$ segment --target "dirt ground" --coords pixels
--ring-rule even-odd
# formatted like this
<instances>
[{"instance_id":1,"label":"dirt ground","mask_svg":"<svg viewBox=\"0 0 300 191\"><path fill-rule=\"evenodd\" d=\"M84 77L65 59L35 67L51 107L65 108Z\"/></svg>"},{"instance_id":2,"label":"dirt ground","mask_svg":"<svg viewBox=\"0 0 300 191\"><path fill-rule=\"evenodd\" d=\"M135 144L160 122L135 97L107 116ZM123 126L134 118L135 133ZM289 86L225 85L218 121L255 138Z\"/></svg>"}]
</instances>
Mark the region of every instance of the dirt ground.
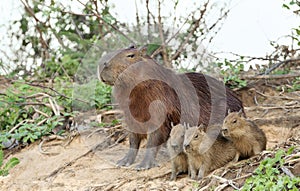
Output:
<instances>
[{"instance_id":1,"label":"dirt ground","mask_svg":"<svg viewBox=\"0 0 300 191\"><path fill-rule=\"evenodd\" d=\"M127 150L128 146L128 140L124 141L118 144L110 144L105 141L110 131L96 129L83 125L79 125L80 133L68 144L66 144L67 140L56 140L45 142L43 146L43 150L47 154L42 154L39 149L39 142L30 145L18 151L7 155L6 160L12 157L16 157L20 159L20 164L11 170L9 175L5 177L0 177L0 190L68 190L80 190L84 191L97 190L197 190L213 189L208 185L203 187L205 183L192 180L185 175L180 175L176 181L169 181L171 169L169 158L165 147L162 148L159 154L158 159L160 166L149 170L137 171L133 168L143 156L143 149L139 154L136 162L133 166L126 168L120 168L115 165L116 161L123 157ZM260 156L254 157L252 161L254 165L249 164L245 165L239 175L235 174L227 169L219 169L219 176L213 176L223 180L236 180L235 186L240 188L243 181L238 181L246 178L248 174L252 172L258 164L261 159L268 155L268 151L276 147L284 147L285 143L291 142L297 147L299 147L300 129L300 92L291 93L274 91L271 87L243 89L237 92L243 100L247 117L255 121L265 132L268 140L267 151ZM233 190L234 188L229 181L218 190ZM296 169L296 163L293 173L300 173ZM85 121L89 124L90 120Z\"/></svg>"}]
</instances>

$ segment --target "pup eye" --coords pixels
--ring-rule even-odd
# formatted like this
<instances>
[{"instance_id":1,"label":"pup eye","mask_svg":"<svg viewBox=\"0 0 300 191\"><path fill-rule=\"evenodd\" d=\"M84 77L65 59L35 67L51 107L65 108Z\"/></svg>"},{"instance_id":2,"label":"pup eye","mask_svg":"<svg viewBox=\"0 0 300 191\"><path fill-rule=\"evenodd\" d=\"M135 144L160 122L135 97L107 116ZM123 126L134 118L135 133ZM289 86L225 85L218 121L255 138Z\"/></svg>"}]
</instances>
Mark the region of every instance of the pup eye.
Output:
<instances>
[{"instance_id":1,"label":"pup eye","mask_svg":"<svg viewBox=\"0 0 300 191\"><path fill-rule=\"evenodd\" d=\"M198 138L198 134L194 135L194 138L197 139Z\"/></svg>"},{"instance_id":2,"label":"pup eye","mask_svg":"<svg viewBox=\"0 0 300 191\"><path fill-rule=\"evenodd\" d=\"M127 57L132 58L136 57L135 56L135 54L130 54L128 55L127 56Z\"/></svg>"},{"instance_id":3,"label":"pup eye","mask_svg":"<svg viewBox=\"0 0 300 191\"><path fill-rule=\"evenodd\" d=\"M237 119L235 119L231 122L234 123L238 122L237 121Z\"/></svg>"}]
</instances>

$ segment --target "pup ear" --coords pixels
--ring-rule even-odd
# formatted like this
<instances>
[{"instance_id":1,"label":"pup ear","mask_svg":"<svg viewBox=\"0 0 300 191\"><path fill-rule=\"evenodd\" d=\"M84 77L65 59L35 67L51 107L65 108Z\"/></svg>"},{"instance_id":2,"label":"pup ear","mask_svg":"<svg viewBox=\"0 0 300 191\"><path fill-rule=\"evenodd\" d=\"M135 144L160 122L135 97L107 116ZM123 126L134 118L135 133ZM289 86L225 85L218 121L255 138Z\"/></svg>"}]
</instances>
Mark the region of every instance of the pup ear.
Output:
<instances>
[{"instance_id":1,"label":"pup ear","mask_svg":"<svg viewBox=\"0 0 300 191\"><path fill-rule=\"evenodd\" d=\"M231 113L231 111L232 110L228 109L227 114Z\"/></svg>"},{"instance_id":2,"label":"pup ear","mask_svg":"<svg viewBox=\"0 0 300 191\"><path fill-rule=\"evenodd\" d=\"M205 126L205 125L201 123L197 128L198 130L202 132L206 132L207 128L207 126Z\"/></svg>"},{"instance_id":3,"label":"pup ear","mask_svg":"<svg viewBox=\"0 0 300 191\"><path fill-rule=\"evenodd\" d=\"M173 129L174 125L173 122L171 122L171 126Z\"/></svg>"},{"instance_id":4,"label":"pup ear","mask_svg":"<svg viewBox=\"0 0 300 191\"><path fill-rule=\"evenodd\" d=\"M183 125L186 131L188 128L190 127L188 126L190 125L186 124L186 122L184 122Z\"/></svg>"},{"instance_id":5,"label":"pup ear","mask_svg":"<svg viewBox=\"0 0 300 191\"><path fill-rule=\"evenodd\" d=\"M238 113L238 116L241 117L243 116L243 109L240 109Z\"/></svg>"}]
</instances>

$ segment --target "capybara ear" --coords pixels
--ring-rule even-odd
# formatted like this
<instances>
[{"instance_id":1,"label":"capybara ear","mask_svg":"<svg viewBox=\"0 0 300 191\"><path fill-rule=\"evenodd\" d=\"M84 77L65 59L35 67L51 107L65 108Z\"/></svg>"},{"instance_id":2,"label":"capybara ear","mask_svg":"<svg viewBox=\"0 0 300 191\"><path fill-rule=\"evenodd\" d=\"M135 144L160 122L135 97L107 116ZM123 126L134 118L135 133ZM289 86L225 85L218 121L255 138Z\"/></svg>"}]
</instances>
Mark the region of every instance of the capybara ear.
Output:
<instances>
[{"instance_id":1,"label":"capybara ear","mask_svg":"<svg viewBox=\"0 0 300 191\"><path fill-rule=\"evenodd\" d=\"M227 114L231 113L231 111L232 110L228 109Z\"/></svg>"},{"instance_id":2,"label":"capybara ear","mask_svg":"<svg viewBox=\"0 0 300 191\"><path fill-rule=\"evenodd\" d=\"M138 47L134 44L129 44L131 45L127 48L132 49L136 49Z\"/></svg>"},{"instance_id":3,"label":"capybara ear","mask_svg":"<svg viewBox=\"0 0 300 191\"><path fill-rule=\"evenodd\" d=\"M243 116L243 110L241 108L238 113L238 116L241 117Z\"/></svg>"},{"instance_id":4,"label":"capybara ear","mask_svg":"<svg viewBox=\"0 0 300 191\"><path fill-rule=\"evenodd\" d=\"M207 128L202 122L198 127L198 130L206 132Z\"/></svg>"},{"instance_id":5,"label":"capybara ear","mask_svg":"<svg viewBox=\"0 0 300 191\"><path fill-rule=\"evenodd\" d=\"M174 125L173 122L171 122L171 126L173 129Z\"/></svg>"},{"instance_id":6,"label":"capybara ear","mask_svg":"<svg viewBox=\"0 0 300 191\"><path fill-rule=\"evenodd\" d=\"M188 128L188 124L187 126L186 122L184 122L183 125L186 131Z\"/></svg>"},{"instance_id":7,"label":"capybara ear","mask_svg":"<svg viewBox=\"0 0 300 191\"><path fill-rule=\"evenodd\" d=\"M143 57L147 56L147 52L148 48L146 44L145 46L142 46L139 50L140 56Z\"/></svg>"}]
</instances>

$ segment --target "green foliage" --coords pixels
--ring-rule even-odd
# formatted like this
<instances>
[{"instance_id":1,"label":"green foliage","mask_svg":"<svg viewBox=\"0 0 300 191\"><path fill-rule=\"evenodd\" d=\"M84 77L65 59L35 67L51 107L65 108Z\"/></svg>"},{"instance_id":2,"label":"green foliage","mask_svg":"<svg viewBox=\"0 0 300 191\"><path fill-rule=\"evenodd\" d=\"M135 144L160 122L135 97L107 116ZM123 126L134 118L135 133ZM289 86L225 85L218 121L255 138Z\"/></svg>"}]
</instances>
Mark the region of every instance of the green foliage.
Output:
<instances>
[{"instance_id":1,"label":"green foliage","mask_svg":"<svg viewBox=\"0 0 300 191\"><path fill-rule=\"evenodd\" d=\"M95 100L95 107L97 108L101 108L112 109L112 107L107 105L107 104L111 103L111 95L112 87L101 82L97 81L95 92L93 99Z\"/></svg>"},{"instance_id":2,"label":"green foliage","mask_svg":"<svg viewBox=\"0 0 300 191\"><path fill-rule=\"evenodd\" d=\"M234 64L230 62L227 60L225 60L224 63L219 63L218 65L224 69L221 69L221 75L223 76L225 84L232 88L241 88L247 86L247 81L245 80L240 79L239 75L244 71L244 65L242 62L238 62Z\"/></svg>"},{"instance_id":3,"label":"green foliage","mask_svg":"<svg viewBox=\"0 0 300 191\"><path fill-rule=\"evenodd\" d=\"M292 85L293 86L288 86L288 92L300 91L300 77L297 77L293 80Z\"/></svg>"},{"instance_id":4,"label":"green foliage","mask_svg":"<svg viewBox=\"0 0 300 191\"><path fill-rule=\"evenodd\" d=\"M75 100L73 100L73 105L74 109L79 110L87 110L93 108L95 108L100 109L98 108L107 109L111 109L111 106L107 105L111 103L111 95L112 87L105 84L96 80L91 80L90 82L83 84L76 84L74 88L73 97ZM76 99L80 100L84 100L84 102L80 101L77 101Z\"/></svg>"},{"instance_id":5,"label":"green foliage","mask_svg":"<svg viewBox=\"0 0 300 191\"><path fill-rule=\"evenodd\" d=\"M111 122L107 123L102 123L104 122L100 123L96 122L91 122L91 124L90 125L94 127L110 127L115 126L121 123L120 122L120 121L116 119L112 120Z\"/></svg>"},{"instance_id":6,"label":"green foliage","mask_svg":"<svg viewBox=\"0 0 300 191\"><path fill-rule=\"evenodd\" d=\"M74 102L72 95L73 91L72 84L67 81L63 78L56 78L54 81L54 87L57 92L53 92L51 89L30 85L23 80L15 81L4 93L0 95L0 144L7 142L12 139L20 141L22 143L29 143L39 139L45 135L49 135L55 127L63 125L63 124L68 117L76 115L73 110ZM96 85L95 87L91 86L86 86L86 88L81 88L82 92L79 92L83 98L90 98L89 106L98 109L111 109L108 105L111 101L111 87L97 81L94 81ZM53 109L50 105L50 100L55 101L58 106L63 106L63 110L60 111L60 115L55 115ZM78 101L77 103L85 104L86 103Z\"/></svg>"},{"instance_id":7,"label":"green foliage","mask_svg":"<svg viewBox=\"0 0 300 191\"><path fill-rule=\"evenodd\" d=\"M0 148L0 176L7 176L9 174L9 170L11 169L18 164L19 164L19 159L18 159L14 157L9 160L6 164L3 164L4 160L4 155L2 150Z\"/></svg>"},{"instance_id":8,"label":"green foliage","mask_svg":"<svg viewBox=\"0 0 300 191\"><path fill-rule=\"evenodd\" d=\"M291 147L287 153L286 153L282 150L278 150L276 153L274 158L267 158L261 162L259 166L255 171L253 176L247 179L242 189L243 190L291 190L295 191L299 190L300 181L300 177L292 177L285 175L284 176L282 172L281 174L280 168L283 167L285 160L284 161L284 156L291 153L294 150Z\"/></svg>"}]
</instances>

